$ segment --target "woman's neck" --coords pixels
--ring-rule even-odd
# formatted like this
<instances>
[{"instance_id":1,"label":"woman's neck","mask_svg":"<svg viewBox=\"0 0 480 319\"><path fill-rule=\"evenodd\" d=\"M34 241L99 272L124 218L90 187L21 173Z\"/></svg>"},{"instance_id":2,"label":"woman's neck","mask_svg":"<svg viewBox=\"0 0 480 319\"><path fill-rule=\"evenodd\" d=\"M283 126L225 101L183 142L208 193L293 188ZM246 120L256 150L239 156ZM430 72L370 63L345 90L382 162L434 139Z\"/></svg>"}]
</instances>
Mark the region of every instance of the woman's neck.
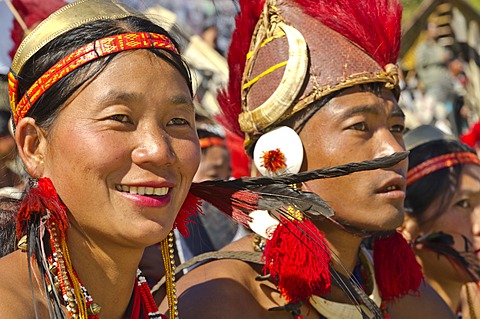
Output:
<instances>
[{"instance_id":1,"label":"woman's neck","mask_svg":"<svg viewBox=\"0 0 480 319\"><path fill-rule=\"evenodd\" d=\"M96 242L91 238L86 239L86 235L79 232L77 227L71 227L68 233L68 239L67 243L73 266L81 282L85 287L92 298L102 309L100 315L101 318L123 318L126 310L130 302L135 283L136 273L137 268L143 253L143 249L135 249L103 244Z\"/></svg>"},{"instance_id":2,"label":"woman's neck","mask_svg":"<svg viewBox=\"0 0 480 319\"><path fill-rule=\"evenodd\" d=\"M425 278L426 280L432 287L442 298L447 304L454 313L458 312L457 311L460 300L460 294L463 284L457 281L453 281L443 278L443 276L432 276L428 270L429 269L424 268Z\"/></svg>"}]
</instances>

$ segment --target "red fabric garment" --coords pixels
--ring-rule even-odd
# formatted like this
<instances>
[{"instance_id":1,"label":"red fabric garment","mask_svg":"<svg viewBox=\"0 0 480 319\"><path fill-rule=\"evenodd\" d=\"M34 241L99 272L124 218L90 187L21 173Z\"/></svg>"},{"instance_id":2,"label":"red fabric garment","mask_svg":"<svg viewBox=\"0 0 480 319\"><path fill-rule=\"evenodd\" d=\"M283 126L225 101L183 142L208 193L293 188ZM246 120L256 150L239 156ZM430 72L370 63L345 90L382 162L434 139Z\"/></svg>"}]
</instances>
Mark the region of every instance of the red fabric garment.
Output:
<instances>
[{"instance_id":1,"label":"red fabric garment","mask_svg":"<svg viewBox=\"0 0 480 319\"><path fill-rule=\"evenodd\" d=\"M467 133L463 134L460 138L461 141L466 144L473 148L476 148L476 145L480 144L480 122L476 122L470 129Z\"/></svg>"},{"instance_id":2,"label":"red fabric garment","mask_svg":"<svg viewBox=\"0 0 480 319\"><path fill-rule=\"evenodd\" d=\"M48 17L53 12L67 4L64 0L50 0L46 1L42 0L12 0L11 2L29 29L30 30L32 29L42 21ZM11 32L11 37L14 43L13 47L9 53L10 57L13 58L17 49L25 35L24 31L18 21L15 20Z\"/></svg>"}]
</instances>

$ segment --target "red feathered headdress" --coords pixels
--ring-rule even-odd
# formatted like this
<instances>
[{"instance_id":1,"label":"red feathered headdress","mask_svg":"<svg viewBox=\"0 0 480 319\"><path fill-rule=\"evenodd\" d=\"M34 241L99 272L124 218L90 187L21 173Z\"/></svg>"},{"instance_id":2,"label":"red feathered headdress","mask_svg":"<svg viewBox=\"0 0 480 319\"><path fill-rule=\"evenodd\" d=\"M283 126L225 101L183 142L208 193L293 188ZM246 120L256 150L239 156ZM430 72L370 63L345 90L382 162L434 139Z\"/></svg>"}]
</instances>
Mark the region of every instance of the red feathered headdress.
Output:
<instances>
[{"instance_id":1,"label":"red feathered headdress","mask_svg":"<svg viewBox=\"0 0 480 319\"><path fill-rule=\"evenodd\" d=\"M373 82L381 82L398 93L398 80L395 64L399 53L401 29L401 6L398 0L353 1L349 0L268 0L265 4L264 0L240 0L241 11L236 20L236 28L232 35L232 39L228 57L230 76L227 89L219 94L219 102L223 111L222 124L240 136L247 132L246 146L254 140L254 136L267 130L315 101L336 91L359 84Z\"/></svg>"}]
</instances>

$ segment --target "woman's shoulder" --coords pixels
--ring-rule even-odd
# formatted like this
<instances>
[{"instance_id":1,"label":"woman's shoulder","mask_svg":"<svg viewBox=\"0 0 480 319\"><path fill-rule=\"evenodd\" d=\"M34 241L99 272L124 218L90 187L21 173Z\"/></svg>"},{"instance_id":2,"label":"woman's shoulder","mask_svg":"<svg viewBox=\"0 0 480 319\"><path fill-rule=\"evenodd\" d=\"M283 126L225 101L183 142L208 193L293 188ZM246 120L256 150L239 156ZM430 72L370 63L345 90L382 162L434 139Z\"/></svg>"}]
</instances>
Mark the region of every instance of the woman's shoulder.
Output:
<instances>
[{"instance_id":1,"label":"woman's shoulder","mask_svg":"<svg viewBox=\"0 0 480 319\"><path fill-rule=\"evenodd\" d=\"M424 282L421 286L417 294L411 295L407 295L394 303L389 305L389 314L392 319L398 318L427 319L456 319L455 315L443 300L428 283Z\"/></svg>"},{"instance_id":2,"label":"woman's shoulder","mask_svg":"<svg viewBox=\"0 0 480 319\"><path fill-rule=\"evenodd\" d=\"M0 297L0 318L34 318L34 313L32 295L32 287L29 276L27 254L18 250L0 258ZM39 287L36 283L39 279L37 273L32 273L32 282L34 287ZM35 295L39 298L39 288L34 288Z\"/></svg>"}]
</instances>

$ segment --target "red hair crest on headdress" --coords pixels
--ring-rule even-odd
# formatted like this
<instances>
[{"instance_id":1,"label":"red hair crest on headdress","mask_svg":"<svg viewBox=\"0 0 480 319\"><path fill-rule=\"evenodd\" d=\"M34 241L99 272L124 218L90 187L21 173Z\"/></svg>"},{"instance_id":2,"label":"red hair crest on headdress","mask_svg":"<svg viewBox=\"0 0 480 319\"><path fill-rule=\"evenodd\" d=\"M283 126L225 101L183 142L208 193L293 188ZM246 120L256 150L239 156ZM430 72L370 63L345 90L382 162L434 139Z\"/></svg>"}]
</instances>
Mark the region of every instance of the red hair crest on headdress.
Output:
<instances>
[{"instance_id":1,"label":"red hair crest on headdress","mask_svg":"<svg viewBox=\"0 0 480 319\"><path fill-rule=\"evenodd\" d=\"M244 133L242 132L238 123L238 117L241 112L241 87L243 72L245 67L247 54L249 50L251 39L257 22L262 11L265 0L240 0L240 13L235 17L236 26L233 33L227 59L229 67L229 81L227 89L220 91L217 98L223 112L223 114L217 117L218 121L226 127L227 129L241 137L244 138Z\"/></svg>"},{"instance_id":2,"label":"red hair crest on headdress","mask_svg":"<svg viewBox=\"0 0 480 319\"><path fill-rule=\"evenodd\" d=\"M380 66L384 67L390 63L396 63L399 54L401 34L401 23L402 7L398 0L370 0L366 1L336 0L326 0L322 1L314 0L295 0L298 4L304 8L304 12L318 19L327 26L346 37L355 43L374 59Z\"/></svg>"},{"instance_id":3,"label":"red hair crest on headdress","mask_svg":"<svg viewBox=\"0 0 480 319\"><path fill-rule=\"evenodd\" d=\"M363 1L341 0L292 0L302 7L305 13L317 19L333 30L344 36L361 48L383 68L390 63L395 64L399 55L401 32L401 20L402 8L399 0L373 0ZM228 56L230 76L228 87L218 94L218 101L224 113L217 118L225 127L240 136L244 137L237 120L241 111L241 83L251 39L257 22L260 16L265 0L240 0L240 12L236 18L236 27L233 33Z\"/></svg>"}]
</instances>

